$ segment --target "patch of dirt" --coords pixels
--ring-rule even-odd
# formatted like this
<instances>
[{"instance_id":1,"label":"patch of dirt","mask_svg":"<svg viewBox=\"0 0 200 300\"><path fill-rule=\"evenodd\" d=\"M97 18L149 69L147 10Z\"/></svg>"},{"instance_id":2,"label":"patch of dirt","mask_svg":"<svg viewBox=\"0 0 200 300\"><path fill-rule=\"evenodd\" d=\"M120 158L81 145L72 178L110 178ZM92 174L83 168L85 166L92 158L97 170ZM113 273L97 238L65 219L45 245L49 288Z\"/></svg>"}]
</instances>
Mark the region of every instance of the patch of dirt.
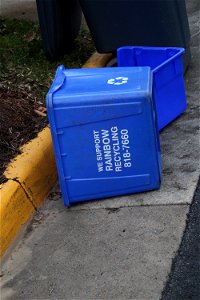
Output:
<instances>
[{"instance_id":1,"label":"patch of dirt","mask_svg":"<svg viewBox=\"0 0 200 300\"><path fill-rule=\"evenodd\" d=\"M17 154L21 153L19 148L28 141L37 136L37 134L41 129L45 127L48 122L45 113L39 114L41 104L34 101L32 96L25 92L20 90L19 91L7 90L0 85L0 183L3 183L8 180L2 175L7 165L13 157L14 158Z\"/></svg>"}]
</instances>

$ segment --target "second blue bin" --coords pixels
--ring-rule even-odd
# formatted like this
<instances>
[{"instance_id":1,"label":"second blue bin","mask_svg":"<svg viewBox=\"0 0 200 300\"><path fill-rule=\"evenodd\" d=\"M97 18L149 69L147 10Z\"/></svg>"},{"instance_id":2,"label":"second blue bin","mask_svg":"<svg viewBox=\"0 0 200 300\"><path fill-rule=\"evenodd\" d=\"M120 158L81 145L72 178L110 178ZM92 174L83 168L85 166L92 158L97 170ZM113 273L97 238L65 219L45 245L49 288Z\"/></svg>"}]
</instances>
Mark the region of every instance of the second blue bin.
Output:
<instances>
[{"instance_id":1,"label":"second blue bin","mask_svg":"<svg viewBox=\"0 0 200 300\"><path fill-rule=\"evenodd\" d=\"M117 53L118 67L139 66L149 66L153 73L153 90L157 113L158 122L158 126L159 130L160 130L176 118L186 110L186 99L184 83L182 57L184 52L184 48L178 48L144 47L140 47L127 46L118 49Z\"/></svg>"}]
</instances>

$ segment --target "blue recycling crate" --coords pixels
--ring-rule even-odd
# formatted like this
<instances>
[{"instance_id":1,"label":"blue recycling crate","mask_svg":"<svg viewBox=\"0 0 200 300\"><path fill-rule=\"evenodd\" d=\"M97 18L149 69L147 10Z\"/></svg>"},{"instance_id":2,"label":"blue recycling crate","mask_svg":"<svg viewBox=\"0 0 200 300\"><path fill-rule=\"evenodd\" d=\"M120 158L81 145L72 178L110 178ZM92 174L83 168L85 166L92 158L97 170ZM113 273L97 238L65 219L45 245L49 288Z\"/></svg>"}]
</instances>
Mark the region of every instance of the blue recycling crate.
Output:
<instances>
[{"instance_id":1,"label":"blue recycling crate","mask_svg":"<svg viewBox=\"0 0 200 300\"><path fill-rule=\"evenodd\" d=\"M108 197L156 189L160 187L161 169L159 140L154 103L152 99L152 73L149 67L131 68L112 68L67 70L62 66L57 69L54 81L47 95L47 107L59 178L64 203L67 207L76 202Z\"/></svg>"},{"instance_id":2,"label":"blue recycling crate","mask_svg":"<svg viewBox=\"0 0 200 300\"><path fill-rule=\"evenodd\" d=\"M180 115L186 110L186 97L184 83L183 70L182 57L185 50L183 48L161 47L136 47L128 46L119 48L117 52L117 56L118 66L122 67L135 66L149 66L153 73L153 92L156 105L157 114L158 122L158 126L159 130L163 129L164 127L175 119Z\"/></svg>"}]
</instances>

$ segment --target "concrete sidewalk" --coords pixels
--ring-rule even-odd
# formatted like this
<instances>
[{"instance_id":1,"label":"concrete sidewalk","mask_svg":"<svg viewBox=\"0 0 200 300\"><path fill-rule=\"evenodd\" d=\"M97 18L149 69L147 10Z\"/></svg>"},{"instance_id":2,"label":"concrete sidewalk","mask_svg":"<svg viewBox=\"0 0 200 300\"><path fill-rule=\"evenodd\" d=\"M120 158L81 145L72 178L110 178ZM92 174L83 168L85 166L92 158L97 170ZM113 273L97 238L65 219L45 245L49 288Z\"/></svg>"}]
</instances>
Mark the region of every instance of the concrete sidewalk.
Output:
<instances>
[{"instance_id":1,"label":"concrete sidewalk","mask_svg":"<svg viewBox=\"0 0 200 300\"><path fill-rule=\"evenodd\" d=\"M24 299L28 300L43 299L119 299L150 300L159 299L170 271L172 260L179 247L185 226L186 216L197 184L199 173L199 101L200 95L199 68L199 48L200 26L199 21L200 5L197 0L188 2L188 11L191 30L191 39L192 61L185 78L187 94L188 108L187 112L161 133L161 148L163 156L163 179L161 189L158 191L81 204L69 209L63 207L60 192L57 186L47 200L44 206L36 215L27 228L23 238L2 267L2 299Z\"/></svg>"},{"instance_id":2,"label":"concrete sidewalk","mask_svg":"<svg viewBox=\"0 0 200 300\"><path fill-rule=\"evenodd\" d=\"M12 18L21 19L26 19L34 21L38 19L37 16L36 0L1 0L0 3L0 16Z\"/></svg>"},{"instance_id":3,"label":"concrete sidewalk","mask_svg":"<svg viewBox=\"0 0 200 300\"><path fill-rule=\"evenodd\" d=\"M22 243L16 248L3 268L3 287L2 291L3 299L23 300L32 299L132 299L136 300L153 299L159 299L168 273L169 273L172 259L180 243L188 209L188 205L163 207L132 207L115 210L98 209L94 210L77 210L63 209L62 203L52 198L37 215L27 230Z\"/></svg>"}]
</instances>

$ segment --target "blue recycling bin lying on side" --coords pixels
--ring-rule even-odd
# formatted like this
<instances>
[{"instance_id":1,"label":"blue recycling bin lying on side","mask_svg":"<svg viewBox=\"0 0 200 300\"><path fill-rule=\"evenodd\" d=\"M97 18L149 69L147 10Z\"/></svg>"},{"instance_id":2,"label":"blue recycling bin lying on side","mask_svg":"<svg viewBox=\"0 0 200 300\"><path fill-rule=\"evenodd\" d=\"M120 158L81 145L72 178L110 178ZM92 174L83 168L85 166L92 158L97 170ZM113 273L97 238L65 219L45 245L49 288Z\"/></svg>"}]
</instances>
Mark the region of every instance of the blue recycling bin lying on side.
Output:
<instances>
[{"instance_id":1,"label":"blue recycling bin lying on side","mask_svg":"<svg viewBox=\"0 0 200 300\"><path fill-rule=\"evenodd\" d=\"M62 66L57 69L56 76L47 96L47 107L55 154L61 189L65 205L69 206L74 203L82 201L152 190L160 187L161 169L159 137L154 103L152 97L152 73L149 67L129 68L113 68L66 70Z\"/></svg>"},{"instance_id":2,"label":"blue recycling bin lying on side","mask_svg":"<svg viewBox=\"0 0 200 300\"><path fill-rule=\"evenodd\" d=\"M167 125L175 119L180 115L186 110L186 97L184 83L183 70L182 57L184 52L184 48L141 47L128 46L119 48L117 52L117 56L118 66L122 67L129 66L147 66L151 67L153 74L153 92L156 105L157 114L158 122L158 126L159 130L163 129Z\"/></svg>"}]
</instances>

